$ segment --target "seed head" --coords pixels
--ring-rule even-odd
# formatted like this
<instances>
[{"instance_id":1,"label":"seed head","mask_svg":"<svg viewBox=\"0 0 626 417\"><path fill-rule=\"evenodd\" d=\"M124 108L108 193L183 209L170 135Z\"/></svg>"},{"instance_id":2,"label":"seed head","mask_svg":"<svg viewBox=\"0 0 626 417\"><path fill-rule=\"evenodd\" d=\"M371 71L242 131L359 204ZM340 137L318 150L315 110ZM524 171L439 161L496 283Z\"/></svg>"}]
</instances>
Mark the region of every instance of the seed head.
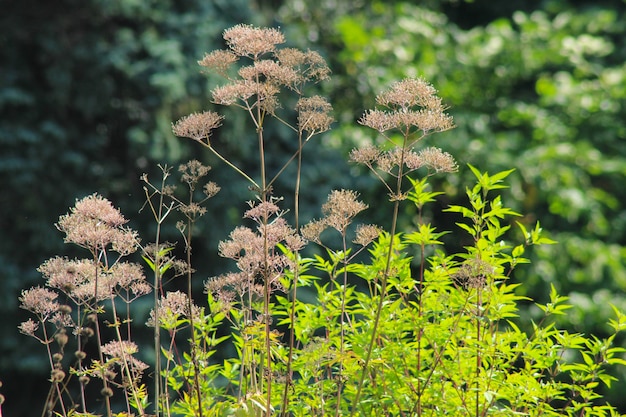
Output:
<instances>
[{"instance_id":1,"label":"seed head","mask_svg":"<svg viewBox=\"0 0 626 417\"><path fill-rule=\"evenodd\" d=\"M206 54L202 60L198 61L198 64L209 69L214 71L221 75L226 76L230 67L239 59L232 51L222 50L215 50L210 53Z\"/></svg>"},{"instance_id":2,"label":"seed head","mask_svg":"<svg viewBox=\"0 0 626 417\"><path fill-rule=\"evenodd\" d=\"M372 164L378 160L381 153L380 149L374 146L369 145L362 148L356 148L351 151L349 157L350 161L366 165L367 166L372 166Z\"/></svg>"},{"instance_id":3,"label":"seed head","mask_svg":"<svg viewBox=\"0 0 626 417\"><path fill-rule=\"evenodd\" d=\"M168 325L176 322L182 318L190 318L189 299L187 295L179 291L175 291L173 292L167 292L166 295L159 300L158 307L158 315L160 325ZM198 319L202 313L202 309L194 304L192 304L192 312L194 319ZM155 319L157 315L153 309L147 322L147 325L151 327L155 327Z\"/></svg>"},{"instance_id":4,"label":"seed head","mask_svg":"<svg viewBox=\"0 0 626 417\"><path fill-rule=\"evenodd\" d=\"M20 307L33 313L42 321L46 321L52 314L58 311L59 305L56 299L58 298L58 294L51 290L37 286L27 290L23 290L19 299L21 302Z\"/></svg>"},{"instance_id":5,"label":"seed head","mask_svg":"<svg viewBox=\"0 0 626 417\"><path fill-rule=\"evenodd\" d=\"M328 227L324 218L320 220L313 220L306 224L301 228L301 233L302 237L308 241L315 242L319 244L320 242L320 236L324 230Z\"/></svg>"},{"instance_id":6,"label":"seed head","mask_svg":"<svg viewBox=\"0 0 626 417\"><path fill-rule=\"evenodd\" d=\"M65 233L65 241L87 248L93 251L104 249L107 245L113 245L113 249L122 255L126 255L135 251L138 240L137 234L131 230L122 227L127 221L120 212L112 205L110 201L96 194L94 194L77 201L74 207L70 209L70 213L60 217L56 228Z\"/></svg>"},{"instance_id":7,"label":"seed head","mask_svg":"<svg viewBox=\"0 0 626 417\"><path fill-rule=\"evenodd\" d=\"M436 172L455 172L458 170L458 166L452 156L448 152L443 152L440 148L432 147L421 150L418 155L423 164Z\"/></svg>"},{"instance_id":8,"label":"seed head","mask_svg":"<svg viewBox=\"0 0 626 417\"><path fill-rule=\"evenodd\" d=\"M240 56L257 57L275 50L277 45L285 42L284 36L279 30L271 28L258 28L250 25L240 24L224 31L223 37L227 44L234 54Z\"/></svg>"},{"instance_id":9,"label":"seed head","mask_svg":"<svg viewBox=\"0 0 626 417\"><path fill-rule=\"evenodd\" d=\"M296 105L296 109L298 112L298 126L300 131L306 131L310 134L323 132L329 130L334 119L330 114L332 111L332 105L323 97L317 96L306 98L301 98Z\"/></svg>"},{"instance_id":10,"label":"seed head","mask_svg":"<svg viewBox=\"0 0 626 417\"><path fill-rule=\"evenodd\" d=\"M179 165L178 171L183 174L181 176L181 181L187 183L190 187L194 187L197 182L202 178L208 174L212 167L203 164L199 161L194 159L187 162L187 163Z\"/></svg>"},{"instance_id":11,"label":"seed head","mask_svg":"<svg viewBox=\"0 0 626 417\"><path fill-rule=\"evenodd\" d=\"M127 365L135 372L141 372L149 367L148 365L137 359L132 356L138 352L138 347L134 342L128 341L112 341L102 346L102 352L113 360L121 365Z\"/></svg>"},{"instance_id":12,"label":"seed head","mask_svg":"<svg viewBox=\"0 0 626 417\"><path fill-rule=\"evenodd\" d=\"M25 335L30 336L34 336L35 332L38 330L39 326L36 322L29 318L27 321L23 322L18 326L19 332Z\"/></svg>"},{"instance_id":13,"label":"seed head","mask_svg":"<svg viewBox=\"0 0 626 417\"><path fill-rule=\"evenodd\" d=\"M193 113L180 119L172 125L172 130L175 135L181 137L186 137L203 143L210 144L209 139L213 130L221 126L222 116L215 112L209 111L205 111L200 113Z\"/></svg>"},{"instance_id":14,"label":"seed head","mask_svg":"<svg viewBox=\"0 0 626 417\"><path fill-rule=\"evenodd\" d=\"M366 246L373 241L378 238L382 230L379 226L369 224L365 225L358 225L356 230L356 234L355 238L353 242L362 246Z\"/></svg>"},{"instance_id":15,"label":"seed head","mask_svg":"<svg viewBox=\"0 0 626 417\"><path fill-rule=\"evenodd\" d=\"M355 191L341 189L343 190L333 190L329 196L327 202L322 207L322 211L325 215L325 221L328 226L333 228L342 233L357 214L369 207L357 199L358 195Z\"/></svg>"},{"instance_id":16,"label":"seed head","mask_svg":"<svg viewBox=\"0 0 626 417\"><path fill-rule=\"evenodd\" d=\"M421 79L406 79L395 83L387 90L377 96L377 104L388 108L390 110L369 110L365 112L359 123L374 129L382 133L396 128L404 133L414 129L420 130L425 134L433 131L437 132L447 130L453 127L452 118L446 114L440 98L436 95L437 91L428 83Z\"/></svg>"}]
</instances>

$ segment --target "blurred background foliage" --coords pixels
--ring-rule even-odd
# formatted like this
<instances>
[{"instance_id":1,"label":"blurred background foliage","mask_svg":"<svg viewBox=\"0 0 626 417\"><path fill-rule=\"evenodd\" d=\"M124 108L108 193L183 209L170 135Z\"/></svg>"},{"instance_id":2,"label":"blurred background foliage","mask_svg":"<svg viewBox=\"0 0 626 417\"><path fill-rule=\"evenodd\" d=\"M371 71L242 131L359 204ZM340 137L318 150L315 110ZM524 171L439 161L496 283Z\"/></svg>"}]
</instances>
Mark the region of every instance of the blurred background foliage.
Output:
<instances>
[{"instance_id":1,"label":"blurred background foliage","mask_svg":"<svg viewBox=\"0 0 626 417\"><path fill-rule=\"evenodd\" d=\"M145 172L156 182L160 179L157 164L177 165L194 157L214 166L210 179L222 185L222 192L210 202L209 213L199 225L195 249L199 280L230 268L216 257L217 244L237 223L250 193L236 175L193 144L173 137L169 124L183 115L211 107L228 117L212 140L223 154L253 173L257 168L254 141L242 116L210 105L207 91L220 80L200 74L196 62L205 52L222 47L221 31L238 23L281 27L292 46L319 50L333 69L333 81L321 88L335 106L336 129L305 148L304 221L319 214L319 206L332 188L355 187L370 204L369 216L386 227L385 192L362 170L343 161L351 148L372 141L375 135L355 123L365 109L374 108L374 96L393 81L420 75L434 84L456 121L457 129L427 138L427 144L440 147L458 158L460 173L433 180L433 186L448 193L438 207L465 202L464 187L472 183L466 163L492 173L515 167L504 202L525 215L519 221L531 226L537 220L558 244L533 251L533 264L520 268L515 276L529 296L545 302L551 283L576 306L560 323L574 331L603 335L613 304L626 311L626 186L626 25L626 2L616 0L478 1L446 0L402 1L278 0L61 0L55 3L4 0L2 4L0 43L0 176L0 272L4 284L0 299L2 313L0 371L7 415L29 415L29 406L43 404L46 373L41 348L17 333L16 325L24 319L17 300L20 290L42 282L35 268L52 255L75 256L53 224L79 198L97 191L113 201L148 241L154 232L148 212L139 212L145 196L138 177ZM271 133L269 166L277 166L295 150L289 131L277 126ZM609 399L626 411L626 400L617 393L626 391L626 374ZM278 195L284 192L289 208L289 175L276 187ZM433 220L442 228L453 227L455 219L444 215ZM406 211L403 225L410 227L413 213ZM179 241L172 226L166 238ZM457 235L448 244L460 246L463 242ZM24 392L42 392L37 398L25 397ZM530 305L525 312L531 318L535 312Z\"/></svg>"}]
</instances>

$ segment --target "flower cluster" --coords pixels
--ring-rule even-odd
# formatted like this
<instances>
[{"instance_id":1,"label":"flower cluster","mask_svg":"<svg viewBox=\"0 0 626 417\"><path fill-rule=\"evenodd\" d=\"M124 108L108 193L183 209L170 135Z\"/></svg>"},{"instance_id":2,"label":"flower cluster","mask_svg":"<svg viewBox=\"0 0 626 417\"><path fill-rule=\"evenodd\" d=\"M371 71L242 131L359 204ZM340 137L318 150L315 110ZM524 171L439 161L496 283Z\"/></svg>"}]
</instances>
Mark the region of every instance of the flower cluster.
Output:
<instances>
[{"instance_id":1,"label":"flower cluster","mask_svg":"<svg viewBox=\"0 0 626 417\"><path fill-rule=\"evenodd\" d=\"M180 320L186 318L193 318L197 320L202 316L203 309L190 302L188 295L178 291L168 292L158 302L156 309L151 310L149 318L146 324L151 327L155 327L158 316L159 325L167 329L174 329L180 324ZM191 313L190 311L191 304Z\"/></svg>"},{"instance_id":2,"label":"flower cluster","mask_svg":"<svg viewBox=\"0 0 626 417\"><path fill-rule=\"evenodd\" d=\"M150 366L132 356L138 353L138 347L134 342L128 341L111 341L101 347L102 353L108 357L106 364L112 372L113 367L116 366L127 370L130 375L130 380L129 382L127 372L122 372L123 385L127 386L134 383L140 379L142 374ZM96 373L95 375L99 376L103 374Z\"/></svg>"},{"instance_id":3,"label":"flower cluster","mask_svg":"<svg viewBox=\"0 0 626 417\"><path fill-rule=\"evenodd\" d=\"M393 84L390 89L381 93L377 97L377 104L388 108L388 110L368 110L359 121L360 124L367 126L382 133L394 129L404 132L415 130L420 131L425 135L431 132L439 132L451 129L454 125L451 117L445 113L445 109L433 86L421 79L406 79Z\"/></svg>"},{"instance_id":4,"label":"flower cluster","mask_svg":"<svg viewBox=\"0 0 626 417\"><path fill-rule=\"evenodd\" d=\"M350 160L354 162L362 164L373 170L377 169L396 177L400 171L398 168L403 167L402 174L406 174L423 167L427 168L429 171L438 173L447 172L456 172L458 168L456 161L449 153L443 151L439 148L433 147L424 148L418 152L397 147L387 150L372 146L362 148L353 149L350 154Z\"/></svg>"},{"instance_id":5,"label":"flower cluster","mask_svg":"<svg viewBox=\"0 0 626 417\"><path fill-rule=\"evenodd\" d=\"M217 298L225 302L229 302L235 299L244 300L245 295L259 296L263 294L263 284L267 284L272 290L283 289L279 279L286 269L294 268L293 261L278 249L278 245L282 244L292 251L297 251L304 247L305 242L292 227L288 225L276 203L271 201L256 203L250 203L250 209L245 212L244 217L253 220L257 225L256 230L243 226L239 226L230 233L229 239L221 242L218 247L220 256L235 260L239 272L218 276L207 281L205 288L208 293L215 294Z\"/></svg>"},{"instance_id":6,"label":"flower cluster","mask_svg":"<svg viewBox=\"0 0 626 417\"><path fill-rule=\"evenodd\" d=\"M324 97L318 96L314 96L309 98L301 98L296 105L296 109L298 112L298 127L300 131L307 132L311 135L329 130L334 119L330 114L332 111L332 106Z\"/></svg>"},{"instance_id":7,"label":"flower cluster","mask_svg":"<svg viewBox=\"0 0 626 417\"><path fill-rule=\"evenodd\" d=\"M333 190L328 197L327 202L322 205L322 210L324 217L318 220L314 220L303 226L301 230L302 236L306 239L317 243L321 243L320 238L321 233L328 228L332 228L343 234L356 216L362 211L368 208L368 205L359 200L357 192L350 190ZM358 225L356 233L355 243L365 246L378 237L381 230L378 226L372 225Z\"/></svg>"},{"instance_id":8,"label":"flower cluster","mask_svg":"<svg viewBox=\"0 0 626 417\"><path fill-rule=\"evenodd\" d=\"M239 56L258 57L267 53L272 52L276 49L276 46L285 42L284 36L279 30L270 28L256 28L250 25L240 24L228 29L224 31L223 37L229 47L235 54Z\"/></svg>"},{"instance_id":9,"label":"flower cluster","mask_svg":"<svg viewBox=\"0 0 626 417\"><path fill-rule=\"evenodd\" d=\"M455 172L458 168L455 160L450 154L436 147L428 147L417 151L414 146L430 133L444 131L454 127L452 117L445 113L445 108L434 87L422 79L406 79L395 83L387 90L379 94L376 99L378 105L386 108L385 110L375 109L366 111L358 123L378 131L386 140L385 144L378 146L369 146L351 150L350 160L368 167L386 187L392 200L399 201L406 198L406 193L402 191L402 178L419 168L426 168L429 174ZM387 174L397 179L395 187L388 184L382 173ZM401 144L389 134L390 130L400 134L402 138Z\"/></svg>"},{"instance_id":10,"label":"flower cluster","mask_svg":"<svg viewBox=\"0 0 626 417\"><path fill-rule=\"evenodd\" d=\"M65 241L88 249L94 254L106 249L110 245L112 250L123 256L129 255L137 250L139 240L136 232L122 226L128 222L119 211L108 200L94 193L78 201L68 214L61 216L57 225L58 229L65 233Z\"/></svg>"},{"instance_id":11,"label":"flower cluster","mask_svg":"<svg viewBox=\"0 0 626 417\"><path fill-rule=\"evenodd\" d=\"M226 77L230 83L215 88L211 91L213 102L218 104L239 106L249 111L256 107L264 113L273 114L280 106L278 95L283 87L294 91L301 96L305 85L310 82L317 82L329 78L330 71L324 59L319 53L312 51L303 51L293 48L277 48L285 42L284 35L276 28L260 28L249 25L241 24L224 31L223 36L228 50L217 50L207 54L198 62L202 67ZM327 130L332 120L329 114L330 104L316 97L312 102L299 103L301 116L299 130L318 133ZM200 140L207 139L211 129L221 120L217 115L203 114L203 118L196 115L187 116L174 125L176 135ZM230 68L243 58L247 60L238 69L236 78Z\"/></svg>"},{"instance_id":12,"label":"flower cluster","mask_svg":"<svg viewBox=\"0 0 626 417\"><path fill-rule=\"evenodd\" d=\"M215 112L209 111L205 111L200 113L193 113L178 120L176 123L172 124L172 131L176 136L189 138L202 143L210 144L209 140L213 130L221 126L222 116Z\"/></svg>"},{"instance_id":13,"label":"flower cluster","mask_svg":"<svg viewBox=\"0 0 626 417\"><path fill-rule=\"evenodd\" d=\"M68 340L69 328L76 337L78 349L75 353L79 363L75 370L83 378L87 378L90 373L108 379L104 372L92 372L81 365L87 354L82 350L85 342L99 330L98 315L104 313L101 301L110 300L113 307L118 300L128 303L141 296L151 292L152 288L146 281L142 268L137 264L124 261L123 257L134 252L138 246L138 238L134 231L125 227L126 220L118 210L105 198L94 194L78 201L68 214L61 216L57 227L66 234L65 241L86 248L92 255L90 259L70 259L63 257L53 257L42 263L38 269L46 281L46 288L39 286L23 291L20 298L20 307L34 314L37 321L29 319L19 325L19 332L33 337L47 345L56 340L60 350L54 354L48 349L51 366L51 381L58 384L65 382L66 374L62 369L63 352ZM133 378L139 378L141 373L147 366L131 357L137 350L133 343L116 341L102 346L100 352L112 357L107 366L117 365L119 357L129 368ZM122 321L113 308L114 323ZM59 303L61 293L70 305ZM74 315L71 305L78 306Z\"/></svg>"}]
</instances>

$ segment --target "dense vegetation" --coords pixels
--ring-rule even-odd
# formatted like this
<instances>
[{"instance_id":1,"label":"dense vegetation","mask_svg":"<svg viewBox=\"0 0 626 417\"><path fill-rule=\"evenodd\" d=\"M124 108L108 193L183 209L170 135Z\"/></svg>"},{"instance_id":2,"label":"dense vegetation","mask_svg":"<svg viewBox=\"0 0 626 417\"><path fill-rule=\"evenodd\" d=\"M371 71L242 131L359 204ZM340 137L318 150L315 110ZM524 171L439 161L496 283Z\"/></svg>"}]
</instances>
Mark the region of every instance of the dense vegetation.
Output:
<instances>
[{"instance_id":1,"label":"dense vegetation","mask_svg":"<svg viewBox=\"0 0 626 417\"><path fill-rule=\"evenodd\" d=\"M372 206L386 193L371 177L350 175L333 147L344 152L374 137L350 123L374 104L374 96L394 80L421 75L435 84L459 127L439 135L436 145L454 154L460 164L460 174L434 180L434 188L447 191L436 205L462 204L470 176L466 162L492 173L516 167L505 196L515 211L525 213L524 224L534 224L536 218L559 244L539 247L530 254L533 263L515 274L522 292L541 302L548 302L552 286L575 304L561 324L574 331L609 336L610 303L623 309L626 274L623 269L626 220L622 182L626 167L623 155L624 85L623 2L545 2L531 11L522 3L427 2L418 6L406 2L357 4L338 11L332 2L317 2L314 10L302 2L286 2L275 15L271 5L254 5L247 2L191 2L180 8L168 2L67 2L66 7L14 3L3 16L2 55L6 64L0 92L3 185L1 263L6 286L0 307L15 321L4 321L1 365L4 393L13 398L5 408L18 407L13 390L28 390L45 363L34 350L17 348L25 344L14 328L23 317L16 317L19 290L42 282L35 268L54 254L74 254L61 246L53 223L76 199L97 191L121 206L137 228L146 228L150 220L145 211L136 217L144 195L139 177L144 172L157 174L156 163L178 164L193 156L215 165L218 159L173 138L170 121L208 106L205 81L193 64L204 52L220 46L222 30L237 22L282 23L290 39L304 49L313 41L334 71L333 81L325 88L335 108L338 127L320 141L306 146L317 162L303 177L303 188L317 188L319 193L306 196L302 218L309 221L332 188L355 187ZM215 241L225 239L245 207L245 182L222 170L215 170L214 181L229 184L211 206L212 223L197 225L196 253L214 253ZM218 130L212 140L222 144L231 159L253 176L260 174L252 162L254 151L240 139L246 125L242 116L226 115L240 121ZM295 150L283 128L267 128L272 138L267 154L278 161ZM220 274L227 266L215 266L215 255L209 255L207 264L195 263L205 276ZM449 230L457 219L441 218L438 208L425 210ZM406 207L399 221L404 226L411 224L416 208ZM388 214L369 209L372 220L383 223ZM171 239L178 239L174 226L163 232ZM530 307L524 314L538 318L538 309ZM277 180L278 195L290 185ZM459 239L441 238L454 246Z\"/></svg>"}]
</instances>

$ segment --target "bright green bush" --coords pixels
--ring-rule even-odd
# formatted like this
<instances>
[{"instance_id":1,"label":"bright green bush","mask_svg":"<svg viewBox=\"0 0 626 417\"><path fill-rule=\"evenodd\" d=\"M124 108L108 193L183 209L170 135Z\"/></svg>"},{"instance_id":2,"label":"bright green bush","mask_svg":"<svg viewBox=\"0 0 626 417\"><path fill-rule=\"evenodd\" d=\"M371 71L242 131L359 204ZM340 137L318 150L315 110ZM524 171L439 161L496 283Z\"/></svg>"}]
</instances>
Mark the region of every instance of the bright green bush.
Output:
<instances>
[{"instance_id":1,"label":"bright green bush","mask_svg":"<svg viewBox=\"0 0 626 417\"><path fill-rule=\"evenodd\" d=\"M476 183L467 188L467 204L449 206L442 215L455 217L457 230L439 230L427 217L425 208L444 193L430 190L428 179L437 174L453 175L458 170L454 157L438 148L422 145L431 135L454 127L435 89L423 79L404 79L377 95L378 108L366 111L358 123L379 133L380 141L351 151L350 161L366 166L388 193L374 204L388 203L390 224L386 227L356 223L357 216L369 207L354 190L332 190L318 218L301 225L299 211L305 144L332 124L331 105L321 96L307 94L311 85L329 78L329 70L319 53L279 47L285 39L279 30L239 25L223 32L228 49L207 54L199 64L223 75L228 83L211 91L214 103L241 108L252 120L258 145L260 177L255 179L224 157L209 140L224 118L213 111L190 114L172 125L175 134L195 140L248 182L253 196L242 222L218 247L221 257L233 260L237 270L205 281L208 303L204 308L194 304L192 254L195 225L208 212L205 203L221 189L205 178L211 169L194 160L179 168L185 192L175 190L170 167L162 167L163 177L157 185L145 175L146 211L154 215L156 242L144 245L112 203L95 194L81 200L57 223L66 240L88 250L88 259L52 258L40 267L47 286L23 291L20 306L37 317L20 325L21 332L36 338L46 347L51 370L51 389L43 413L67 416L113 415L252 416L283 416L372 415L399 416L619 415L615 409L604 402L598 388L612 385L611 366L626 365L621 348L612 345L615 335L626 328L626 316L617 309L607 339L560 330L552 320L569 308L553 286L539 322L518 317L518 303L532 301L517 292L519 285L509 281L530 246L556 243L543 236L539 223L530 227L514 219L520 215L506 206L499 194L512 170L489 175L470 165ZM151 347L133 344L132 301L152 291L155 302L147 323L154 331L154 362L152 370L136 356ZM298 150L281 165L267 165L265 126L272 120L294 131ZM272 193L272 184L286 172L293 172L294 208L281 207L282 199ZM160 240L162 227L178 214L184 260L174 258L175 245ZM404 205L413 205L417 214L413 225L405 230L398 229L398 214ZM140 248L151 275L151 283L127 257ZM459 253L448 251L443 238L455 237L464 247ZM176 276L186 282L186 291L173 291ZM516 243L512 227L522 239Z\"/></svg>"}]
</instances>

